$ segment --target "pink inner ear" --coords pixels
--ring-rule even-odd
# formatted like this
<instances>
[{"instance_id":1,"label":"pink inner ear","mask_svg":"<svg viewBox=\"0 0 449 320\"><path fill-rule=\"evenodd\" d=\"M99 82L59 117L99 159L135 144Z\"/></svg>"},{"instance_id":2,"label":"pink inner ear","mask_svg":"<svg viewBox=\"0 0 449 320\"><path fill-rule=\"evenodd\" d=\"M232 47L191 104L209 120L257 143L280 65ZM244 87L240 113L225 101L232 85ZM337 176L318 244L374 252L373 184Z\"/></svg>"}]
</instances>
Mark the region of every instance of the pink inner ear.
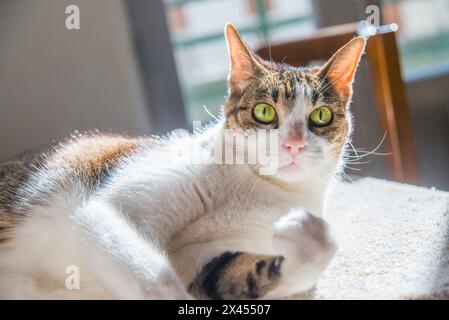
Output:
<instances>
[{"instance_id":1,"label":"pink inner ear","mask_svg":"<svg viewBox=\"0 0 449 320\"><path fill-rule=\"evenodd\" d=\"M230 66L231 68L229 81L234 85L243 86L245 82L249 80L254 72L254 63L253 59L249 50L241 39L234 27L228 25L226 28L226 37L228 48L230 60Z\"/></svg>"},{"instance_id":2,"label":"pink inner ear","mask_svg":"<svg viewBox=\"0 0 449 320\"><path fill-rule=\"evenodd\" d=\"M338 51L330 61L330 71L328 75L328 80L333 83L333 86L336 90L345 95L349 94L351 85L352 84L357 67L365 46L365 40L361 37L354 39Z\"/></svg>"},{"instance_id":3,"label":"pink inner ear","mask_svg":"<svg viewBox=\"0 0 449 320\"><path fill-rule=\"evenodd\" d=\"M353 81L353 77L355 73L355 69L351 69L347 68L342 70L340 69L331 71L328 76L328 80L333 83L333 87L338 91L346 95L349 94L349 90L351 85Z\"/></svg>"},{"instance_id":4,"label":"pink inner ear","mask_svg":"<svg viewBox=\"0 0 449 320\"><path fill-rule=\"evenodd\" d=\"M230 57L231 61L231 78L235 81L241 81L248 80L251 76L253 67L250 58L248 58L248 54L241 50L236 49L236 50L232 52Z\"/></svg>"}]
</instances>

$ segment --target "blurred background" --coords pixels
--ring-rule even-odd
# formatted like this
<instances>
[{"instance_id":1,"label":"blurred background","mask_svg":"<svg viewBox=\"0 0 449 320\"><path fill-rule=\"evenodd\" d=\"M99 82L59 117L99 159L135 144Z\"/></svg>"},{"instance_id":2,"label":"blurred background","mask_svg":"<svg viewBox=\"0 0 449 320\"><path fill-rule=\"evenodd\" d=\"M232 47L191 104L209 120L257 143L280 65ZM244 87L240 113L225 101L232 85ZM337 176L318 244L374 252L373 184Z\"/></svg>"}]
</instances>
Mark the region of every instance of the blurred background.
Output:
<instances>
[{"instance_id":1,"label":"blurred background","mask_svg":"<svg viewBox=\"0 0 449 320\"><path fill-rule=\"evenodd\" d=\"M226 80L228 69L227 52L223 35L224 24L229 21L236 25L245 39L253 49L284 43L313 35L318 29L366 19L371 14L366 12L367 6L374 5L380 8L380 24L396 23L399 27L396 36L415 152L418 176L417 184L449 190L449 0L163 0L0 0L0 163L20 152L42 146L66 136L75 130L96 129L134 134L153 133L159 134L175 128L190 128L193 120L209 121L211 117L204 106L214 115L218 115L226 93ZM369 68L362 64L356 85L353 109L356 117L354 143L358 148L372 149L384 137L370 88ZM387 156L373 156L370 163L359 165L356 174L390 178ZM66 30L67 5L77 5L80 10L80 30Z\"/></svg>"}]
</instances>

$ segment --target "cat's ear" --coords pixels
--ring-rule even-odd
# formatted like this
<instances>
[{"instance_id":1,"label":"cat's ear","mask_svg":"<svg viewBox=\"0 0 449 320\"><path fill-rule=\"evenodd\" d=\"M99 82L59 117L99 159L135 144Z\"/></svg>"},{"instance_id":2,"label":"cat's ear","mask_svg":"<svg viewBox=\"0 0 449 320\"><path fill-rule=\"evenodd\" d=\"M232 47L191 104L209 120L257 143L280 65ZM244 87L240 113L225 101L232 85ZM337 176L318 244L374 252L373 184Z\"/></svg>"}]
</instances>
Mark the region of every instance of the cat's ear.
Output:
<instances>
[{"instance_id":1,"label":"cat's ear","mask_svg":"<svg viewBox=\"0 0 449 320\"><path fill-rule=\"evenodd\" d=\"M343 96L347 96L351 93L351 89L357 67L365 48L366 42L365 38L360 36L355 38L350 41L336 52L322 68L320 71L320 77L325 78L332 88L339 94Z\"/></svg>"},{"instance_id":2,"label":"cat's ear","mask_svg":"<svg viewBox=\"0 0 449 320\"><path fill-rule=\"evenodd\" d=\"M232 24L227 23L225 27L225 33L230 61L230 70L228 79L231 90L235 88L242 91L252 77L256 76L257 72L261 67L260 63L256 60L255 55L241 38L238 32Z\"/></svg>"}]
</instances>

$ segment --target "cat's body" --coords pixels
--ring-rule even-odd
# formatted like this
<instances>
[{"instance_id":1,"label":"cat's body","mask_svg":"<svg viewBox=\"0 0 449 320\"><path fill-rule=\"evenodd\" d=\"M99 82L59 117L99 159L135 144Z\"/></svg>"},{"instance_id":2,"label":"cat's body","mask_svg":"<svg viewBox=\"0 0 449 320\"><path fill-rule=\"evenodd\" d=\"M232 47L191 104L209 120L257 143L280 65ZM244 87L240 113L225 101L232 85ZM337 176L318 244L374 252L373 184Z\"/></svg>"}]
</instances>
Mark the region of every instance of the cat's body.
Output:
<instances>
[{"instance_id":1,"label":"cat's body","mask_svg":"<svg viewBox=\"0 0 449 320\"><path fill-rule=\"evenodd\" d=\"M242 251L270 255L277 254L272 245L273 224L292 209L301 206L312 212L320 213L323 193L328 181L321 181L315 185L304 186L302 190L289 189L266 180L246 167L222 165L193 166L184 160L189 159L190 145L218 131L223 124L218 124L195 139L189 136L171 138L161 143L156 142L129 140L129 145L135 145L135 150L123 152L124 138L89 135L77 138L62 146L60 151L52 152L41 169L36 171L34 179L48 187L44 188L29 182L24 189L17 190L17 222L11 222L11 230L2 243L0 293L2 297L28 297L89 298L116 297L95 280L95 276L89 273L82 243L83 231L70 219L74 212L88 203L99 199L127 213L123 216L141 233L153 238L169 255L182 280L187 284L193 281L197 273L208 261L226 251ZM105 140L110 140L109 158L121 154L116 164L99 175L83 168L70 175L61 174L57 168L67 171L62 162L73 167L70 157L81 155L65 153L66 149L73 149L78 152L77 144L90 147L80 160L85 164L90 160L104 163L104 159L98 158L98 146ZM70 265L80 266L82 283L80 290L66 290L66 268ZM181 144L186 154L174 159L166 148L173 148L175 144ZM134 296L124 291L121 298ZM102 181L110 173L110 178Z\"/></svg>"},{"instance_id":2,"label":"cat's body","mask_svg":"<svg viewBox=\"0 0 449 320\"><path fill-rule=\"evenodd\" d=\"M242 84L233 83L224 119L195 135L173 135L165 139L133 138L95 134L79 136L37 157L2 166L0 189L0 298L187 298L191 296L202 298L244 298L281 297L310 288L329 262L335 250L324 223L306 212L321 216L329 183L341 164L341 156L350 130L347 113L333 109L333 124L345 123L344 129L322 131L330 144L318 137L310 137L310 146L301 163L312 166L299 175L296 171L296 154L292 156L295 169L284 170L279 177L259 175L258 166L219 164L191 164L196 152L210 152L227 129L246 122L236 114L246 110L242 106L236 112L236 99L244 101L252 97L237 96ZM311 98L308 90L294 85L295 96L288 111L279 112L277 121L283 120L298 129L304 115L304 100L318 100L327 98ZM303 72L304 77L288 77L288 84L301 81L319 83L319 71ZM69 290L66 281L74 265L80 274L80 288ZM238 39L231 26L227 28L228 42L231 48ZM274 105L285 95L284 105L288 105L286 85L276 94ZM312 155L320 152L333 155L317 160ZM341 103L345 109L351 97L349 93ZM279 130L288 133L289 128L278 124Z\"/></svg>"}]
</instances>

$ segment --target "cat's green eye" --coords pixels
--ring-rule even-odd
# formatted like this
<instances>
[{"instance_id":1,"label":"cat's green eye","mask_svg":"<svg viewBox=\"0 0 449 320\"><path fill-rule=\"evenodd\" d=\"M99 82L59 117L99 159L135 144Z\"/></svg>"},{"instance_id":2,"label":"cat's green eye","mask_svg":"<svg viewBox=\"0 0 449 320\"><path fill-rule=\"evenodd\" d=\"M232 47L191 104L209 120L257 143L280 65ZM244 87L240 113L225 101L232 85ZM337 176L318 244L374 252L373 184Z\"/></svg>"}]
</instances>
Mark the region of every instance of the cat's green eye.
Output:
<instances>
[{"instance_id":1,"label":"cat's green eye","mask_svg":"<svg viewBox=\"0 0 449 320\"><path fill-rule=\"evenodd\" d=\"M309 118L311 124L316 127L325 127L325 126L329 125L332 119L332 113L330 109L326 107L317 107L310 113Z\"/></svg>"},{"instance_id":2,"label":"cat's green eye","mask_svg":"<svg viewBox=\"0 0 449 320\"><path fill-rule=\"evenodd\" d=\"M264 103L260 103L255 106L253 110L253 117L259 122L265 124L269 124L273 122L276 118L276 110L271 105Z\"/></svg>"}]
</instances>

